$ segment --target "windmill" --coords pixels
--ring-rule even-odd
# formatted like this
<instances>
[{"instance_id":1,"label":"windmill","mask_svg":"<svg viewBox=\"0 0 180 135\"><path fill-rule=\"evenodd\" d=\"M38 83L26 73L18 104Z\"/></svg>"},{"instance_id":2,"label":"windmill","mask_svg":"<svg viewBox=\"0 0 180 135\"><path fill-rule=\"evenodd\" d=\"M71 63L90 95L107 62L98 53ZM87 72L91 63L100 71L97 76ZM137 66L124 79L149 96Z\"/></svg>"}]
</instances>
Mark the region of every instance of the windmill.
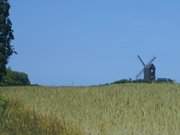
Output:
<instances>
[{"instance_id":1,"label":"windmill","mask_svg":"<svg viewBox=\"0 0 180 135\"><path fill-rule=\"evenodd\" d=\"M137 81L139 77L144 73L144 81L149 82L155 81L156 79L156 68L154 64L153 63L156 58L157 57L153 57L146 65L140 56L138 54L138 58L143 66L143 69L137 74L136 79Z\"/></svg>"}]
</instances>

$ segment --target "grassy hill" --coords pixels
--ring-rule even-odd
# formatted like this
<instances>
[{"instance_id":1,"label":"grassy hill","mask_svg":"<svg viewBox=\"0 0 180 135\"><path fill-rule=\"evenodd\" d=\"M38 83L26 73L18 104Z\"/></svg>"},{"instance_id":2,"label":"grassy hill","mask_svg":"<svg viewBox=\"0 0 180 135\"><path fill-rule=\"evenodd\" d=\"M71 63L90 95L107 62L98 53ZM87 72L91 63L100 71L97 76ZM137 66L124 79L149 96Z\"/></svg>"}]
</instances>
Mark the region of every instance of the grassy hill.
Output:
<instances>
[{"instance_id":1,"label":"grassy hill","mask_svg":"<svg viewBox=\"0 0 180 135\"><path fill-rule=\"evenodd\" d=\"M174 84L124 84L120 85L116 85L97 87L64 87L60 88L46 87L5 87L0 88L0 94L7 103L4 113L1 113L0 123L1 121L0 130L0 134L3 135L66 135L179 135L180 131L180 85Z\"/></svg>"}]
</instances>

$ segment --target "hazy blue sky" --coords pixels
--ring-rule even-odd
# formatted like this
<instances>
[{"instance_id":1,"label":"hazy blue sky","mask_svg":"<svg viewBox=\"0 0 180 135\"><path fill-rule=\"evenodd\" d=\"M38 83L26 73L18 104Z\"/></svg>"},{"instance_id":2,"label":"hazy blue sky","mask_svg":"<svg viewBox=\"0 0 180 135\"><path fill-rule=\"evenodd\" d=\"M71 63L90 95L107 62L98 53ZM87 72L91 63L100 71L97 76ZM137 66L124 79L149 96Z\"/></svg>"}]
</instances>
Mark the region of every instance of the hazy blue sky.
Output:
<instances>
[{"instance_id":1,"label":"hazy blue sky","mask_svg":"<svg viewBox=\"0 0 180 135\"><path fill-rule=\"evenodd\" d=\"M170 77L180 82L180 52L180 0L115 0L11 0L12 9L11 10L11 18L13 22L14 33L16 38L13 43L19 54L11 58L9 65L16 70L27 72L32 82L47 85L69 85L73 84L78 85L96 84L118 80L124 78L135 78L136 74L141 70L142 66L139 62L136 56L140 54L146 62L154 56L158 58L155 62L157 69L158 77Z\"/></svg>"}]
</instances>

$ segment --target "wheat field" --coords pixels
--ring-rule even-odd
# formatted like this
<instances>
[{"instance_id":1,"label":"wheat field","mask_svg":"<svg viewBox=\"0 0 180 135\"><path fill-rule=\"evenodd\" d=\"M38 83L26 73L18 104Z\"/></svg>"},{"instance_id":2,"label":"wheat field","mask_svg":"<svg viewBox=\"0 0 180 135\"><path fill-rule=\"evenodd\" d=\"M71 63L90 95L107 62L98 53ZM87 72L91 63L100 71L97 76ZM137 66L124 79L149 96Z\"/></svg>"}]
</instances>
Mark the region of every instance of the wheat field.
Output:
<instances>
[{"instance_id":1,"label":"wheat field","mask_svg":"<svg viewBox=\"0 0 180 135\"><path fill-rule=\"evenodd\" d=\"M50 126L54 123L61 121L61 124L54 124L57 128L59 126L66 131L59 131L53 132L54 128L53 128L52 132L42 132L42 135L67 135L114 135L180 135L180 85L176 84L123 84L121 85L117 85L90 87L5 87L0 88L0 95L12 102L18 101L24 110L22 114L29 114L20 119L19 124L22 120L25 124L31 116L37 115L41 125L46 129L48 124ZM31 133L31 131L34 119L31 119L32 123L26 125L26 131L21 125L17 131L15 125L14 128L13 133L6 131L6 135L12 135L14 134L21 135L17 133L23 130L24 135L40 135L40 131ZM14 124L18 124L15 122L8 122L5 127L12 128ZM17 109L15 105L16 112L23 109ZM40 128L35 126L34 125L33 129ZM2 124L5 121L1 120Z\"/></svg>"}]
</instances>

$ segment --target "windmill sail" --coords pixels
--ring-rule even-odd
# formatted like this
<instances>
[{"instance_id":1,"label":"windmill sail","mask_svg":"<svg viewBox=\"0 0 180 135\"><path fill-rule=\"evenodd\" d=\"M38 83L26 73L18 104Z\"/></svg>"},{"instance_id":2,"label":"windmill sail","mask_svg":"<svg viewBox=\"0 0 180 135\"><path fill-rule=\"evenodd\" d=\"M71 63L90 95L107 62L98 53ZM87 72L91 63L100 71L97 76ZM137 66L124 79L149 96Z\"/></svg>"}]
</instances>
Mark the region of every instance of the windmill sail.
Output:
<instances>
[{"instance_id":1,"label":"windmill sail","mask_svg":"<svg viewBox=\"0 0 180 135\"><path fill-rule=\"evenodd\" d=\"M144 73L144 69L142 69L136 76L136 80Z\"/></svg>"},{"instance_id":2,"label":"windmill sail","mask_svg":"<svg viewBox=\"0 0 180 135\"><path fill-rule=\"evenodd\" d=\"M140 61L145 68L145 64L141 57L139 55L137 56Z\"/></svg>"},{"instance_id":3,"label":"windmill sail","mask_svg":"<svg viewBox=\"0 0 180 135\"><path fill-rule=\"evenodd\" d=\"M152 64L152 63L156 58L157 57L153 57L148 63L147 65Z\"/></svg>"}]
</instances>

